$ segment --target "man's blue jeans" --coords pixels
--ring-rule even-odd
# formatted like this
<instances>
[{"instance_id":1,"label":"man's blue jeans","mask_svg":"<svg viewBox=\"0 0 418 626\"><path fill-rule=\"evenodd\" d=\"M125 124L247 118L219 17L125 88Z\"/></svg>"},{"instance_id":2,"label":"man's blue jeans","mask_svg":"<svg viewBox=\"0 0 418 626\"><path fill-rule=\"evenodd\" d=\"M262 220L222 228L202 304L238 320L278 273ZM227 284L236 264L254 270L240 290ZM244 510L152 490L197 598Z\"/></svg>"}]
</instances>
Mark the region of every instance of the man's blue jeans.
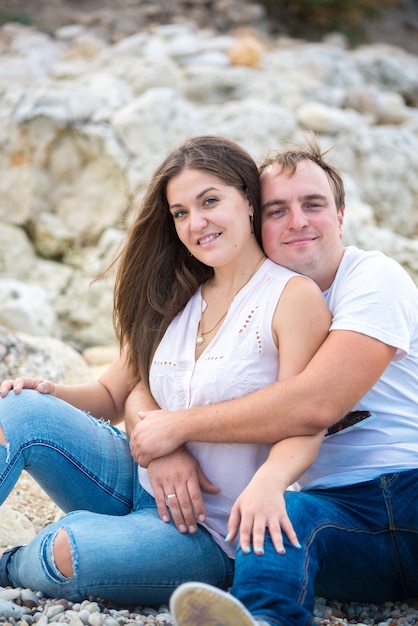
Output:
<instances>
[{"instance_id":1,"label":"man's blue jeans","mask_svg":"<svg viewBox=\"0 0 418 626\"><path fill-rule=\"evenodd\" d=\"M18 479L22 470L26 469L63 510L70 513L41 531L31 543L17 551L11 558L8 572L11 585L41 590L47 596L80 600L90 595L127 605L159 605L167 602L174 589L184 581L197 580L225 588L232 583L233 563L203 527L194 535L179 533L174 524L161 522L154 500L140 485L137 479L137 467L132 459L126 434L56 398L33 391L25 390L16 396L12 392L0 401L0 425L7 443L0 446L0 502L4 501ZM63 528L67 530L73 554L74 577L68 579L56 567L53 557L53 541L58 531Z\"/></svg>"},{"instance_id":2,"label":"man's blue jeans","mask_svg":"<svg viewBox=\"0 0 418 626\"><path fill-rule=\"evenodd\" d=\"M248 609L253 615L270 623L283 626L306 626L314 623L312 616L315 594L324 598L376 603L418 596L418 468L381 476L375 480L340 488L286 493L287 510L303 549L298 549L286 543L286 553L282 556L275 551L268 535L264 555L246 554L239 550L237 554L235 574L232 592Z\"/></svg>"}]
</instances>

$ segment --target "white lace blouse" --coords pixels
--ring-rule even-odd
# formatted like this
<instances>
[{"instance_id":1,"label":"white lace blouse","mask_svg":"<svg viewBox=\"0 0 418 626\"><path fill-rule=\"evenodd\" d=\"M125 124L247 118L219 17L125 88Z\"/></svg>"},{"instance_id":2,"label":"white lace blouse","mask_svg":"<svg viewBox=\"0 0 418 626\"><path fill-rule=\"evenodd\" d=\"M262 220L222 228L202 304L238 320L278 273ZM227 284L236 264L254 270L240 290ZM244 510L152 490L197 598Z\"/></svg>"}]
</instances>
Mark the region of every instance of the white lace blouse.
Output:
<instances>
[{"instance_id":1,"label":"white lace blouse","mask_svg":"<svg viewBox=\"0 0 418 626\"><path fill-rule=\"evenodd\" d=\"M201 308L201 287L169 326L155 354L150 373L150 382L152 394L162 409L175 410L233 399L259 389L277 381L279 366L279 354L272 335L272 318L281 294L288 280L296 274L267 260L249 282L236 296L216 336L208 345L199 358L195 360L196 338ZM228 517L234 501L266 458L270 446L255 444L221 444L190 442L188 447L209 479L221 489L217 495L203 494L208 517L204 525L222 548L233 558L236 546L224 543ZM152 494L152 489L145 469L139 467L139 479L144 488Z\"/></svg>"}]
</instances>

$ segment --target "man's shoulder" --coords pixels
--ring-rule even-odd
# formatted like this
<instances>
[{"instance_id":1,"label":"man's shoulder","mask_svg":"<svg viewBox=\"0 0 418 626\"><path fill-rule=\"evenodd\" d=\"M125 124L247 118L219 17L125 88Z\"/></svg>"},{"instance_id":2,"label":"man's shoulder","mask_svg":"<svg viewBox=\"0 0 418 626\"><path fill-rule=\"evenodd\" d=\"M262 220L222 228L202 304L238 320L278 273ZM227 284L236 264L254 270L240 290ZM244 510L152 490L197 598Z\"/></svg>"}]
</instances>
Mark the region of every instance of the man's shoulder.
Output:
<instances>
[{"instance_id":1,"label":"man's shoulder","mask_svg":"<svg viewBox=\"0 0 418 626\"><path fill-rule=\"evenodd\" d=\"M345 300L354 298L358 300L362 297L368 299L374 294L373 299L377 302L386 298L394 299L395 293L398 300L402 301L406 298L418 303L418 292L417 287L408 272L399 262L379 251L375 250L367 251L359 249L354 246L348 246L345 251L333 284L330 289L325 295L328 302L336 302L336 298Z\"/></svg>"},{"instance_id":2,"label":"man's shoulder","mask_svg":"<svg viewBox=\"0 0 418 626\"><path fill-rule=\"evenodd\" d=\"M399 262L380 251L376 250L366 250L360 249L354 246L346 246L339 270L347 275L355 271L380 274L383 271L388 271L390 276L393 274L398 275L402 274L407 275L406 271Z\"/></svg>"},{"instance_id":3,"label":"man's shoulder","mask_svg":"<svg viewBox=\"0 0 418 626\"><path fill-rule=\"evenodd\" d=\"M376 250L366 250L358 248L353 245L344 247L344 253L342 261L346 262L355 263L359 263L364 262L367 260L379 259L380 260L389 259L390 257L386 256L383 252Z\"/></svg>"}]
</instances>

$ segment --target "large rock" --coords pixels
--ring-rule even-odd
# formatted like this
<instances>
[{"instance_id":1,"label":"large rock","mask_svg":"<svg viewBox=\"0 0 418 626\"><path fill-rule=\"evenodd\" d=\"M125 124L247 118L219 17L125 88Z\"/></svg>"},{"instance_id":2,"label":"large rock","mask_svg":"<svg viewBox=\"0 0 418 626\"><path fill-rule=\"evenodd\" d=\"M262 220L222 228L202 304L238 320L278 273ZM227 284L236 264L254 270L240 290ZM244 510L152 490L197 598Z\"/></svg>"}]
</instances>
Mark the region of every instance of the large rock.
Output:
<instances>
[{"instance_id":1,"label":"large rock","mask_svg":"<svg viewBox=\"0 0 418 626\"><path fill-rule=\"evenodd\" d=\"M1 303L0 312L0 324L16 331L20 330L29 334L36 335L54 336L57 331L56 324L57 326L56 314L48 293L41 286L29 285L15 279L0 279L0 299Z\"/></svg>"},{"instance_id":2,"label":"large rock","mask_svg":"<svg viewBox=\"0 0 418 626\"><path fill-rule=\"evenodd\" d=\"M86 360L76 351L68 345L53 337L37 337L11 331L4 327L0 326L0 381L6 379L13 379L20 376L29 376L33 377L40 376L58 383L70 384L83 382L95 378Z\"/></svg>"},{"instance_id":3,"label":"large rock","mask_svg":"<svg viewBox=\"0 0 418 626\"><path fill-rule=\"evenodd\" d=\"M10 547L27 544L36 536L36 530L32 522L22 513L17 511L7 504L5 503L0 506L0 548L4 549Z\"/></svg>"},{"instance_id":4,"label":"large rock","mask_svg":"<svg viewBox=\"0 0 418 626\"><path fill-rule=\"evenodd\" d=\"M49 35L18 25L4 25L0 34L0 280L18 280L29 286L20 298L2 297L0 307L0 321L19 331L53 336L81 352L92 345L115 345L112 322L113 270L102 280L94 281L110 264L154 168L167 152L188 136L205 133L225 135L240 142L258 160L287 141L301 141L305 132L316 129L324 149L336 147L328 156L342 171L347 183L346 242L371 247L380 247L400 261L418 284L415 240L418 233L418 90L417 57L393 46L371 45L350 49L342 37L334 36L316 43L262 35L263 31L215 31L192 20L204 10L202 3L190 10L187 21L144 28L122 28L110 7L92 19L83 20ZM236 0L216 4L211 25L222 15L231 24L239 19ZM363 223L364 213L350 215L350 206L367 206L367 224ZM241 24L255 11L255 5L244 3ZM146 9L159 15L159 7L149 4ZM27 297L36 303L31 312ZM30 297L31 289L43 289Z\"/></svg>"}]
</instances>

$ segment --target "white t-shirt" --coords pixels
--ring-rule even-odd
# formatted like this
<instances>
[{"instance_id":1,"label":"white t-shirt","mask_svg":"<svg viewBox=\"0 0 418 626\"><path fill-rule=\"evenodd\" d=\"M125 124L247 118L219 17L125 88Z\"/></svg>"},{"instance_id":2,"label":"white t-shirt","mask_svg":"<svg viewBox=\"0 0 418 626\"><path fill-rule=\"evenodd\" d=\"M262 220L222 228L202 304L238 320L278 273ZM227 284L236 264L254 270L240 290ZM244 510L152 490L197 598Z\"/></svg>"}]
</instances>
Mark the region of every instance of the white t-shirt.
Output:
<instances>
[{"instance_id":1,"label":"white t-shirt","mask_svg":"<svg viewBox=\"0 0 418 626\"><path fill-rule=\"evenodd\" d=\"M201 292L200 288L169 326L155 354L150 371L150 383L152 394L162 409L176 410L234 399L271 384L278 380L279 356L272 334L272 318L282 292L289 279L297 274L266 260L259 270L235 298L218 332L196 362L195 357L196 339L201 307ZM258 444L221 444L190 442L188 447L209 479L221 489L219 494L202 493L207 513L207 519L204 525L229 556L234 557L236 545L224 543L229 513L235 500L267 457L270 446ZM153 494L146 470L139 467L139 478L142 485L149 493Z\"/></svg>"},{"instance_id":2,"label":"white t-shirt","mask_svg":"<svg viewBox=\"0 0 418 626\"><path fill-rule=\"evenodd\" d=\"M364 334L397 348L396 355L380 379L352 410L369 410L372 416L354 426L325 438L316 461L297 483L303 488L321 488L347 485L373 479L382 474L418 467L418 290L409 275L397 262L377 251L364 252L351 245L346 250L332 286L323 294L333 315L331 331L348 330ZM342 378L341 388L346 384Z\"/></svg>"}]
</instances>

